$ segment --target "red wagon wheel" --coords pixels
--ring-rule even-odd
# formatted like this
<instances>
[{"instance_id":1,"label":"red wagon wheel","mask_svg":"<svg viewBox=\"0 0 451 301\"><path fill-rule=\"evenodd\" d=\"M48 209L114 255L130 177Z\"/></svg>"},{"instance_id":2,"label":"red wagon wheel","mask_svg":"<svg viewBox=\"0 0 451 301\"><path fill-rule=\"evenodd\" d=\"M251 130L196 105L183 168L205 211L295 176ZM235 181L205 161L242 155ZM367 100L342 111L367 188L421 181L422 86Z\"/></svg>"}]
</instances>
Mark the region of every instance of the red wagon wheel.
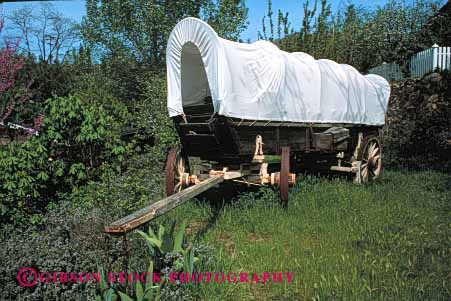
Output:
<instances>
[{"instance_id":1,"label":"red wagon wheel","mask_svg":"<svg viewBox=\"0 0 451 301\"><path fill-rule=\"evenodd\" d=\"M171 148L167 154L165 169L166 193L167 197L175 193L180 192L184 188L183 177L185 173L189 173L189 169L188 158L182 154L182 152L177 148Z\"/></svg>"},{"instance_id":2,"label":"red wagon wheel","mask_svg":"<svg viewBox=\"0 0 451 301\"><path fill-rule=\"evenodd\" d=\"M290 168L290 147L282 147L281 158L280 182L279 184L280 188L280 198L283 203L284 203L285 207L288 203L289 178Z\"/></svg>"},{"instance_id":3,"label":"red wagon wheel","mask_svg":"<svg viewBox=\"0 0 451 301\"><path fill-rule=\"evenodd\" d=\"M382 160L381 162L382 149L381 144L379 140L376 136L367 136L363 141L363 146L358 154L357 160L361 161L360 174L360 178L362 183L366 183L371 180L374 180L380 176L382 169Z\"/></svg>"}]
</instances>

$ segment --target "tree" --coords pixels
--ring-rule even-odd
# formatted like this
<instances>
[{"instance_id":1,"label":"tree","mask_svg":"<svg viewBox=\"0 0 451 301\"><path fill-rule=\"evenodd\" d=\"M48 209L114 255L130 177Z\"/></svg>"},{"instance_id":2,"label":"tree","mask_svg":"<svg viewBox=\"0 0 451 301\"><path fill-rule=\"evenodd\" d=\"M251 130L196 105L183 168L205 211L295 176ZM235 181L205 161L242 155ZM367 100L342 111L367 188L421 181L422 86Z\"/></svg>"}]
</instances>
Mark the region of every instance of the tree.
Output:
<instances>
[{"instance_id":1,"label":"tree","mask_svg":"<svg viewBox=\"0 0 451 301\"><path fill-rule=\"evenodd\" d=\"M333 15L330 4L328 0L315 1L312 6L308 0L303 3L303 15L302 24L297 34L292 34L289 21L279 11L278 35L281 31L281 24L284 28L284 36L275 41L283 50L307 52L317 58L326 58L352 65L362 72L366 72L370 68L385 62L396 62L401 65L403 70L407 71L408 60L411 55L423 49L424 45L420 34L424 26L440 5L441 0L418 0L411 4L407 4L401 0L392 0L388 3L373 10L366 9L350 4L340 9ZM257 34L259 39L272 39L267 34L266 18L270 18L269 23L271 27L271 1L269 0L268 12L262 19L262 33Z\"/></svg>"},{"instance_id":2,"label":"tree","mask_svg":"<svg viewBox=\"0 0 451 301\"><path fill-rule=\"evenodd\" d=\"M87 14L82 23L82 32L84 41L93 47L101 57L109 56L126 60L130 58L137 62L142 62L154 65L160 65L164 59L164 51L165 39L169 35L171 24L177 20L189 15L198 16L200 9L200 3L191 1L174 1L168 4L159 5L159 1L135 0L117 1L87 0L86 4L87 10Z\"/></svg>"},{"instance_id":3,"label":"tree","mask_svg":"<svg viewBox=\"0 0 451 301\"><path fill-rule=\"evenodd\" d=\"M267 3L267 13L262 19L262 32L258 31L258 39L263 39L271 41L274 41L274 30L273 13L274 15L272 8L272 0L268 0ZM269 37L268 35L266 27L266 17L269 23L268 25L269 29ZM280 39L280 26L278 29L278 34ZM279 21L280 19L280 9L279 11Z\"/></svg>"},{"instance_id":4,"label":"tree","mask_svg":"<svg viewBox=\"0 0 451 301\"><path fill-rule=\"evenodd\" d=\"M39 59L49 62L54 62L62 59L67 50L71 49L79 38L79 32L77 24L69 18L65 17L51 4L43 3L38 10L33 6L24 6L13 11L8 17L10 24L9 32L13 35L19 36L22 42L20 45L20 50L30 56L38 56Z\"/></svg>"},{"instance_id":5,"label":"tree","mask_svg":"<svg viewBox=\"0 0 451 301\"><path fill-rule=\"evenodd\" d=\"M433 16L429 20L422 30L419 36L419 48L424 49L430 48L432 44L437 44L440 46L449 46L449 41L451 41L451 3L449 0L440 10L440 11Z\"/></svg>"},{"instance_id":6,"label":"tree","mask_svg":"<svg viewBox=\"0 0 451 301\"><path fill-rule=\"evenodd\" d=\"M15 56L18 42L17 41L13 41L6 39L4 47L0 49L0 94L6 91L13 86L16 72L22 68L23 62L22 58ZM2 19L0 19L0 34L3 29L4 23Z\"/></svg>"},{"instance_id":7,"label":"tree","mask_svg":"<svg viewBox=\"0 0 451 301\"><path fill-rule=\"evenodd\" d=\"M310 37L312 34L312 29L311 31L313 17L316 15L317 4L317 0L315 0L314 4L313 9L309 9L309 1L307 0L303 5L303 16L302 25L299 36L300 41L299 42L300 47L306 52L310 52L309 49L311 43L310 42Z\"/></svg>"},{"instance_id":8,"label":"tree","mask_svg":"<svg viewBox=\"0 0 451 301\"><path fill-rule=\"evenodd\" d=\"M335 24L336 32L336 46L335 50L336 54L336 60L341 63L341 62L350 63L356 66L363 66L367 60L367 54L365 50L365 37L366 37L364 28L365 20L365 12L362 8L357 7L353 4L350 4L345 7L344 12L341 12L337 15ZM337 45L343 45L344 47L340 47Z\"/></svg>"},{"instance_id":9,"label":"tree","mask_svg":"<svg viewBox=\"0 0 451 301\"><path fill-rule=\"evenodd\" d=\"M315 24L315 33L313 43L314 48L316 57L321 58L326 58L331 52L331 40L332 32L334 32L333 25L335 25L331 21L332 17L331 6L327 0L321 0L321 9L317 17Z\"/></svg>"},{"instance_id":10,"label":"tree","mask_svg":"<svg viewBox=\"0 0 451 301\"><path fill-rule=\"evenodd\" d=\"M84 45L90 48L95 59L101 62L101 72L115 83L114 95L126 103L131 110L135 110L136 103L142 98L145 88L142 83L142 78L148 78L148 74L160 74L163 69L164 71L167 41L170 33L177 22L189 16L201 18L206 21L217 31L219 35L231 39L238 39L239 35L246 27L247 9L244 4L244 0L182 0L178 1L160 0L124 0L120 1L92 0L87 0L87 14L82 23L81 29ZM161 80L150 80L155 85L161 85ZM162 87L154 87L158 90Z\"/></svg>"},{"instance_id":11,"label":"tree","mask_svg":"<svg viewBox=\"0 0 451 301\"><path fill-rule=\"evenodd\" d=\"M82 26L83 40L96 50L100 58L111 57L125 61L131 60L138 63L142 63L157 69L164 65L166 45L170 32L178 21L188 16L201 17L216 29L219 35L228 38L237 39L239 35L246 27L247 9L243 0L186 0L176 1L148 0L125 0L121 1L87 0L87 16L83 19Z\"/></svg>"},{"instance_id":12,"label":"tree","mask_svg":"<svg viewBox=\"0 0 451 301\"><path fill-rule=\"evenodd\" d=\"M29 96L27 92L28 86L24 87L19 87L20 92L17 92L17 87L15 87L15 78L23 66L23 58L17 55L16 52L19 42L18 40L12 41L6 38L4 47L0 49L0 97L1 101L0 116L0 126L15 129L20 129L24 130L28 133L34 133L38 130L42 117L35 119L35 128L28 128L15 123L10 122L11 119L15 121L17 120L14 113L18 106L29 100ZM0 19L0 33L2 32L4 23L2 19Z\"/></svg>"},{"instance_id":13,"label":"tree","mask_svg":"<svg viewBox=\"0 0 451 301\"><path fill-rule=\"evenodd\" d=\"M367 24L368 42L368 52L376 54L372 61L371 67L385 62L394 62L398 63L403 71L407 76L408 70L407 66L409 57L420 50L419 33L432 15L436 12L437 8L442 1L432 0L418 0L412 5L407 5L403 2L399 0L391 0L388 4L376 10Z\"/></svg>"},{"instance_id":14,"label":"tree","mask_svg":"<svg viewBox=\"0 0 451 301\"><path fill-rule=\"evenodd\" d=\"M248 16L248 9L245 4L245 0L207 0L202 7L201 14L201 18L214 28L218 35L229 40L238 41L241 33L246 29L249 24L247 20Z\"/></svg>"}]
</instances>

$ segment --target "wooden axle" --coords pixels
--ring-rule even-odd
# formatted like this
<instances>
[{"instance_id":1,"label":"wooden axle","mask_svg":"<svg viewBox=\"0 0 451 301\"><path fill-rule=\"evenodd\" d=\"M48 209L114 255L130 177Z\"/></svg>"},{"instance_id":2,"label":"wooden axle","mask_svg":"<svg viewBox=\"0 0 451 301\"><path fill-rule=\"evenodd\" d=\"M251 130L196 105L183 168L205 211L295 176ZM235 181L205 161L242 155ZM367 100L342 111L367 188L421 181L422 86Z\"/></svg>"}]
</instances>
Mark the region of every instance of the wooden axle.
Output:
<instances>
[{"instance_id":1,"label":"wooden axle","mask_svg":"<svg viewBox=\"0 0 451 301\"><path fill-rule=\"evenodd\" d=\"M249 184L262 185L267 185L280 186L280 172L270 173L272 174L267 173L267 165L258 164L262 166L257 165L260 173L258 174L253 174L248 170L231 170L231 171L226 168L222 170L211 170L204 176L209 177L219 175L223 176L225 180L233 180ZM184 180L183 185L185 187L195 184L199 183L199 177L195 175L189 175L187 174L183 177L187 180ZM296 173L288 173L288 183L290 187L295 186L296 182Z\"/></svg>"}]
</instances>

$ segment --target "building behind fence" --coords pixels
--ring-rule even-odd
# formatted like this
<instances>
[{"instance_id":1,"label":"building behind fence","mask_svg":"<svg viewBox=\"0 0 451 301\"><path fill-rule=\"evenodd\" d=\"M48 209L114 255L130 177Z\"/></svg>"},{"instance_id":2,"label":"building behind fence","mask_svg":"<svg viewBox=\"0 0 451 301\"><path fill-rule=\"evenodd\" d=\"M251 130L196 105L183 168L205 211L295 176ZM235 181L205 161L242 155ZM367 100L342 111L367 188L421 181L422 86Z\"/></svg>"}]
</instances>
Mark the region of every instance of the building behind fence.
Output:
<instances>
[{"instance_id":1,"label":"building behind fence","mask_svg":"<svg viewBox=\"0 0 451 301\"><path fill-rule=\"evenodd\" d=\"M437 70L451 70L451 47L440 47L435 44L430 48L416 54L411 57L409 64L410 78L416 78L421 77L430 72ZM369 70L369 74L377 74L389 80L403 80L405 77L402 73L399 65L395 63L385 63Z\"/></svg>"}]
</instances>

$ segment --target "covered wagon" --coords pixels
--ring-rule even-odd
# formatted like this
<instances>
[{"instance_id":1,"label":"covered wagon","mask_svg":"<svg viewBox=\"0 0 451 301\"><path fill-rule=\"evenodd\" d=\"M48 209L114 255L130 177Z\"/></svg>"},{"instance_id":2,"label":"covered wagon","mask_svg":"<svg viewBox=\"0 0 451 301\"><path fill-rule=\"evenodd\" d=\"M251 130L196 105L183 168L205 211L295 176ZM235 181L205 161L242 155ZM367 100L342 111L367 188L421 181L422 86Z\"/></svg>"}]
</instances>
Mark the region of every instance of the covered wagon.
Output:
<instances>
[{"instance_id":1,"label":"covered wagon","mask_svg":"<svg viewBox=\"0 0 451 301\"><path fill-rule=\"evenodd\" d=\"M295 184L297 173L313 168L321 168L353 174L356 182L362 183L377 178L382 169L380 131L384 121L391 87L385 79L376 75L363 75L349 65L338 64L329 60L317 60L305 53L289 53L279 50L277 46L267 41L260 41L250 44L238 43L220 38L208 24L195 18L186 18L177 24L170 35L166 53L168 93L167 107L181 141L181 147L170 148L166 158L165 169L167 197L115 222L104 230L111 234L124 234L163 214L223 181L233 181L254 185L273 185L280 188L280 198L287 205L289 186Z\"/></svg>"},{"instance_id":2,"label":"covered wagon","mask_svg":"<svg viewBox=\"0 0 451 301\"><path fill-rule=\"evenodd\" d=\"M381 154L380 130L384 123L390 91L389 83L382 77L375 75L363 75L351 66L324 59L316 60L305 52L287 53L269 41L259 41L250 44L233 42L222 38L206 23L196 18L186 18L177 24L170 35L167 47L168 112L175 124L182 145L181 149L170 149L166 164L166 189L168 195L203 180L213 174L226 173L233 180L259 185L271 183L280 187L281 199L288 201L288 186L294 184L297 172L320 165L328 169L353 173L357 182L366 182L379 176L382 167ZM190 173L188 157L197 157L208 163ZM265 159L269 155L280 155L280 162L276 168Z\"/></svg>"}]
</instances>

